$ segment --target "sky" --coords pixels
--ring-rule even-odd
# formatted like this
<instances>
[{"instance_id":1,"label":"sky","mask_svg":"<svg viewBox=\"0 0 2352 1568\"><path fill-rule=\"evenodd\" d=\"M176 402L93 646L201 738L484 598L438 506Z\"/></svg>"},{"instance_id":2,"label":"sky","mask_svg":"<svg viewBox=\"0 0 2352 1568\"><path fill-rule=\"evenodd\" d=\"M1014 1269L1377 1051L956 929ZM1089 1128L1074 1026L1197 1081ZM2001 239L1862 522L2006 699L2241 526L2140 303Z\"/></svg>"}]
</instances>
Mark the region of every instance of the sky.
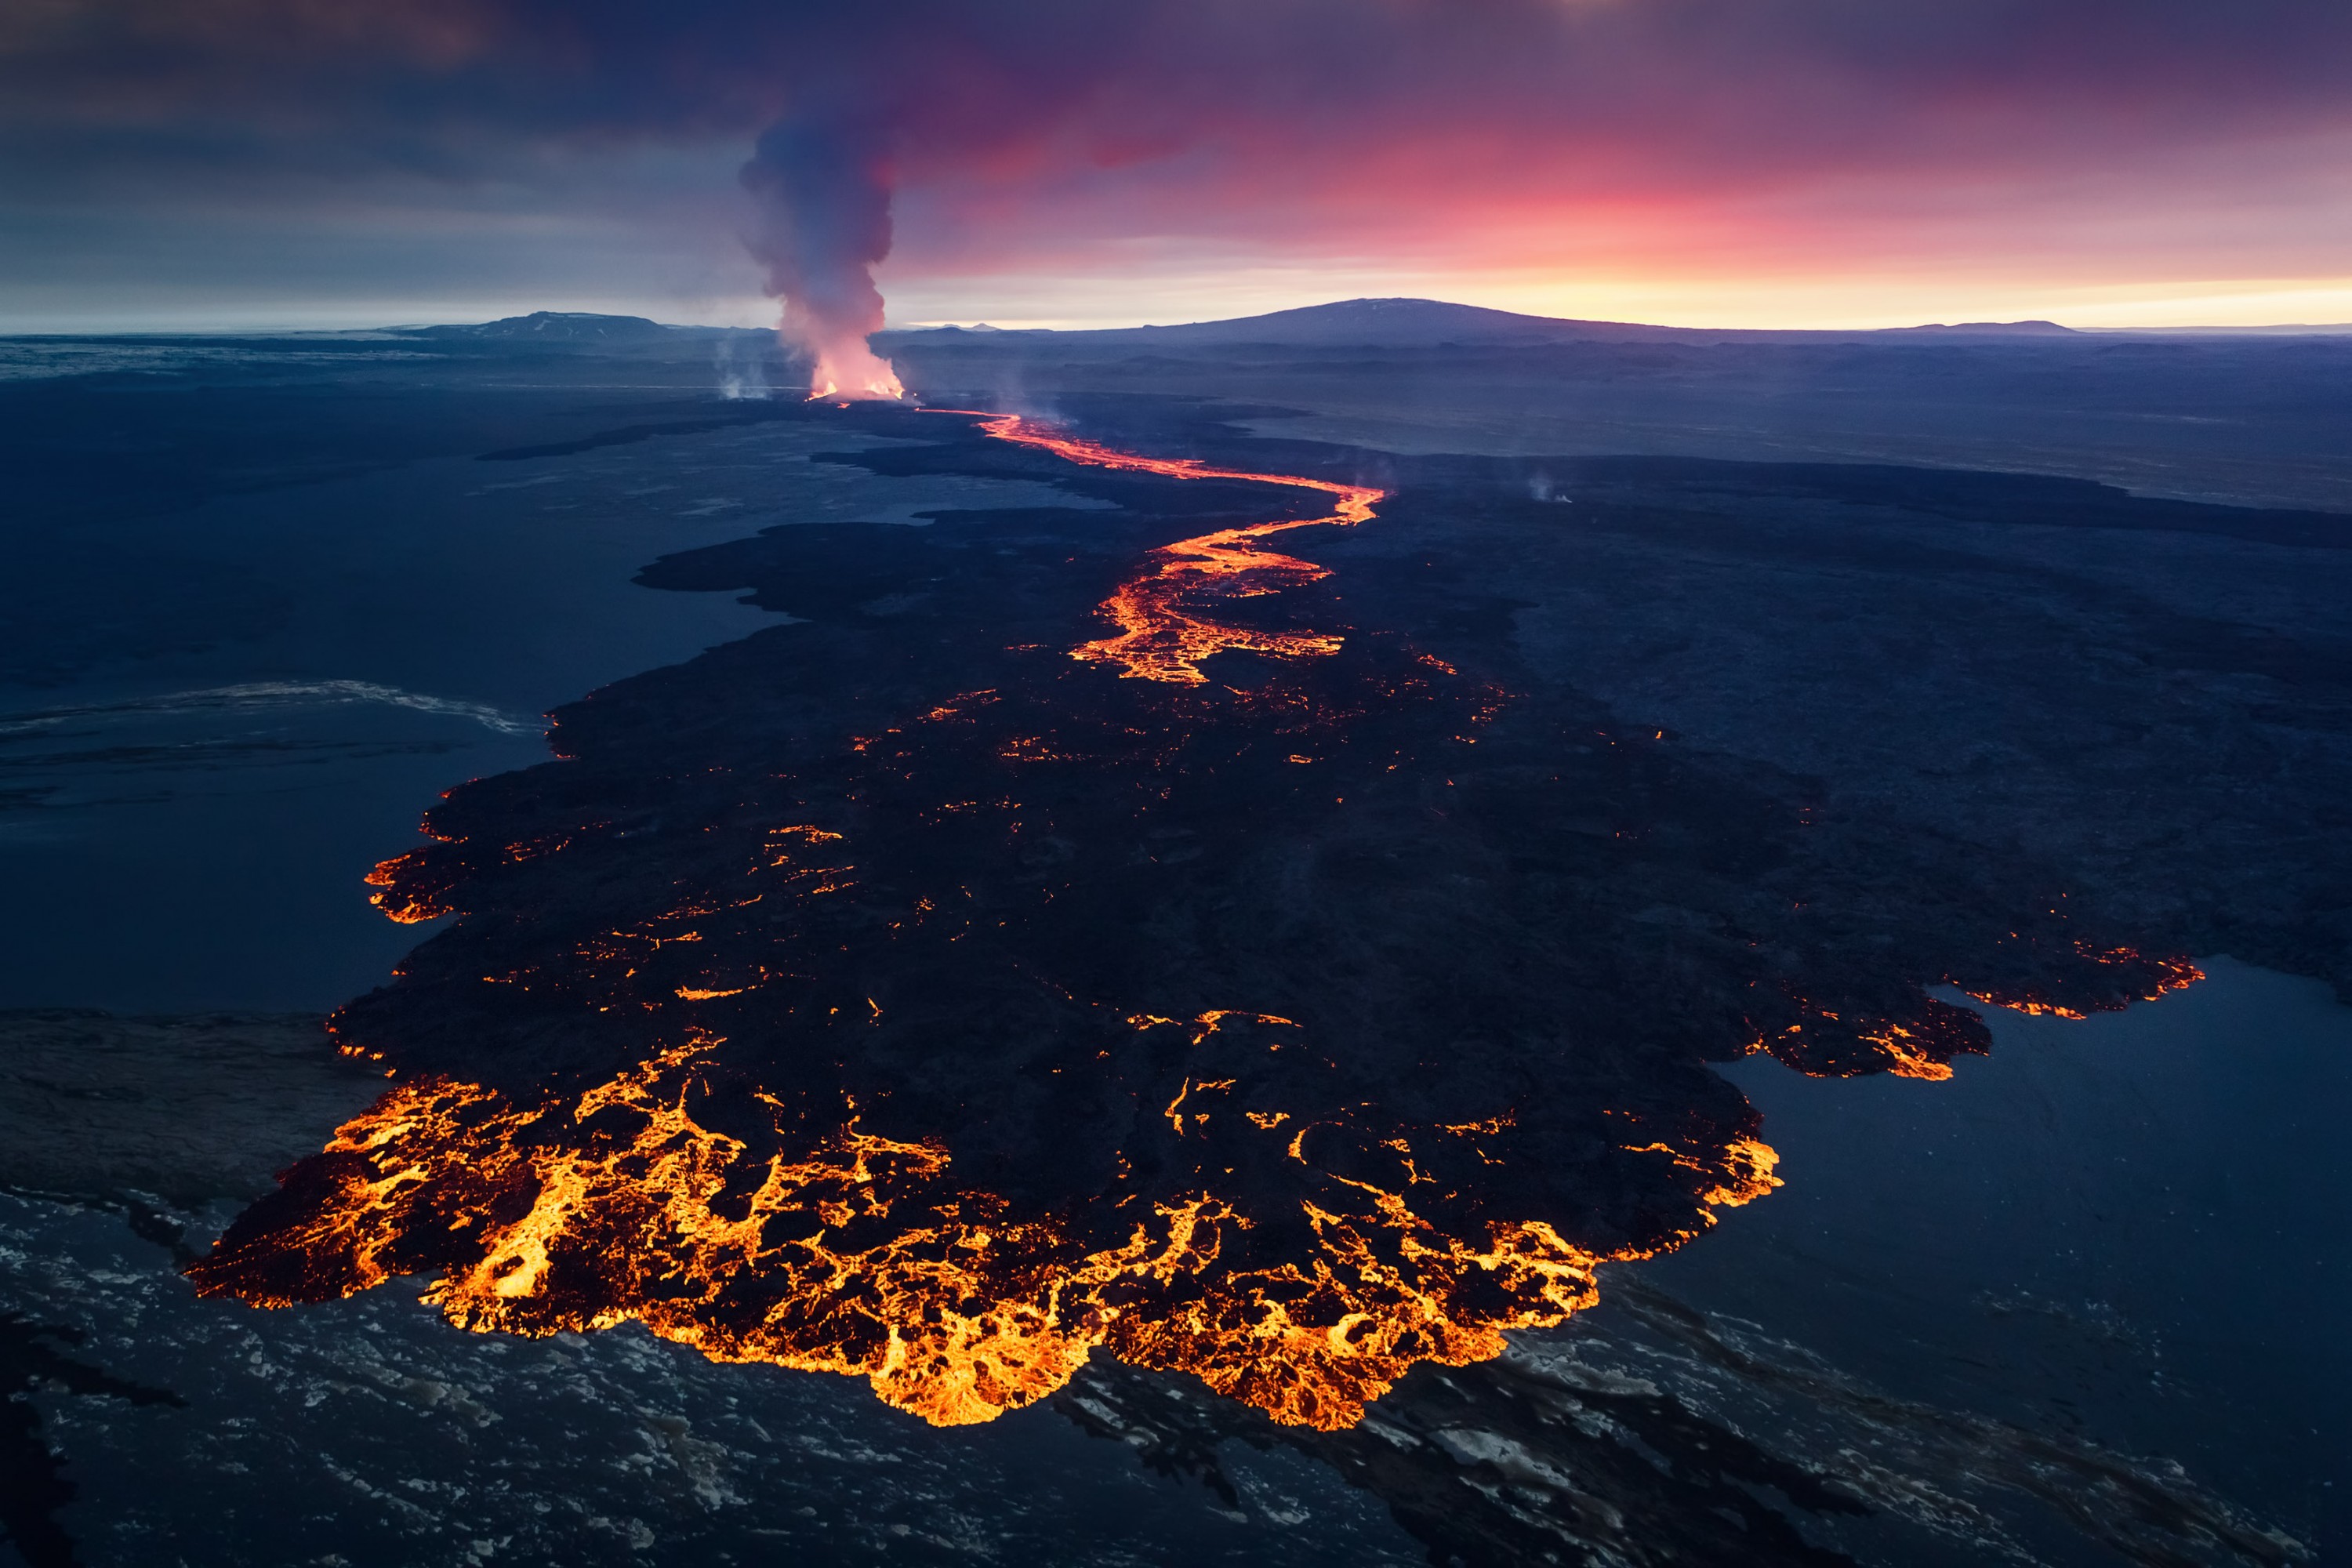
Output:
<instances>
[{"instance_id":1,"label":"sky","mask_svg":"<svg viewBox=\"0 0 2352 1568\"><path fill-rule=\"evenodd\" d=\"M1206 319L1357 296L1429 296L1550 315L1708 326L1841 328L2044 317L2084 327L2352 321L2352 15L2344 0L30 0L0 9L0 331L335 327L482 319L537 309L602 310L729 325L774 322L778 290L803 302L818 334L859 329L877 287L892 324L1108 325Z\"/></svg>"}]
</instances>

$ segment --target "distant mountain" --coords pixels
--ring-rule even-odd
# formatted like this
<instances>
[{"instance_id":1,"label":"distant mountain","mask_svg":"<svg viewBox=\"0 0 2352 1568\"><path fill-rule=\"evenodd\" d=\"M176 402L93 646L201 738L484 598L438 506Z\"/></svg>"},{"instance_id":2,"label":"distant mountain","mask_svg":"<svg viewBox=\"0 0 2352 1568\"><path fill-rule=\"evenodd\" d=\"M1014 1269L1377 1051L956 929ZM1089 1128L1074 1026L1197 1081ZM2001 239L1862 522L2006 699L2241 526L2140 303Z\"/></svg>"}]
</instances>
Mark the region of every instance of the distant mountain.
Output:
<instances>
[{"instance_id":1,"label":"distant mountain","mask_svg":"<svg viewBox=\"0 0 2352 1568\"><path fill-rule=\"evenodd\" d=\"M2099 330L2099 336L2179 337L2352 337L2352 322L2331 323L2285 323L2263 325L2190 326L2155 328L2122 328Z\"/></svg>"},{"instance_id":2,"label":"distant mountain","mask_svg":"<svg viewBox=\"0 0 2352 1568\"><path fill-rule=\"evenodd\" d=\"M1637 324L1549 318L1442 301L1414 299L1360 299L1224 321L1066 333L1092 341L1134 341L1163 343L1259 342L1301 345L1433 346L1443 343L1478 346L1524 345L1572 341L1669 341L1692 335L1681 330Z\"/></svg>"},{"instance_id":3,"label":"distant mountain","mask_svg":"<svg viewBox=\"0 0 2352 1568\"><path fill-rule=\"evenodd\" d=\"M2045 320L2031 320L2011 322L1972 322L1950 324L1938 323L1905 328L1881 330L1885 333L1982 336L2075 337L2084 335L2074 330Z\"/></svg>"},{"instance_id":4,"label":"distant mountain","mask_svg":"<svg viewBox=\"0 0 2352 1568\"><path fill-rule=\"evenodd\" d=\"M576 342L639 342L669 335L676 330L642 317L543 310L478 324L433 326L408 330L412 335L428 337Z\"/></svg>"},{"instance_id":5,"label":"distant mountain","mask_svg":"<svg viewBox=\"0 0 2352 1568\"><path fill-rule=\"evenodd\" d=\"M1647 324L1540 317L1450 302L1415 299L1360 299L1235 319L1181 324L1054 332L1055 339L1170 346L1255 343L1291 346L1467 347L1520 347L1574 342L1651 342L1849 341L1886 336L2032 337L2077 336L2072 330L2046 321L1927 325L1908 328L1843 332L1679 328Z\"/></svg>"},{"instance_id":6,"label":"distant mountain","mask_svg":"<svg viewBox=\"0 0 2352 1568\"><path fill-rule=\"evenodd\" d=\"M1167 347L1255 344L1303 347L1528 347L1568 342L1685 343L1710 342L1815 343L1952 339L2085 340L2121 336L2352 336L2352 325L2121 329L2083 331L2050 321L1975 321L1845 331L1695 328L1538 316L1432 300L1384 298L1350 300L1220 321L1092 330L1002 329L987 324L887 331L885 340L927 342L971 336L1011 343L1025 339ZM481 323L383 329L402 336L448 340L620 346L645 345L680 336L769 339L767 329L674 326L635 316L542 310Z\"/></svg>"}]
</instances>

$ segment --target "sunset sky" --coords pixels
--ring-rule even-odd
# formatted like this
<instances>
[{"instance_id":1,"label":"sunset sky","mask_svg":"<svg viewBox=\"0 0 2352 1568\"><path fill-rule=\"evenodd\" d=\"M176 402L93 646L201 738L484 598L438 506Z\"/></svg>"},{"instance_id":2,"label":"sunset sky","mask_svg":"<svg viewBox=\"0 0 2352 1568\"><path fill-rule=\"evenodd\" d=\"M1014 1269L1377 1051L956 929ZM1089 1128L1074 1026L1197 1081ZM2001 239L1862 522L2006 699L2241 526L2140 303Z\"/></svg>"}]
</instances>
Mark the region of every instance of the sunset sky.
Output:
<instances>
[{"instance_id":1,"label":"sunset sky","mask_svg":"<svg viewBox=\"0 0 2352 1568\"><path fill-rule=\"evenodd\" d=\"M2352 322L2352 7L2338 0L20 0L0 16L0 331L368 325L575 308L748 325L776 318L744 237L761 220L737 174L769 125L847 127L890 201L895 241L877 274L894 322L1106 325L1211 318L1360 295L1425 295L1546 314L1723 326L1850 327L2042 316L2081 326Z\"/></svg>"}]
</instances>

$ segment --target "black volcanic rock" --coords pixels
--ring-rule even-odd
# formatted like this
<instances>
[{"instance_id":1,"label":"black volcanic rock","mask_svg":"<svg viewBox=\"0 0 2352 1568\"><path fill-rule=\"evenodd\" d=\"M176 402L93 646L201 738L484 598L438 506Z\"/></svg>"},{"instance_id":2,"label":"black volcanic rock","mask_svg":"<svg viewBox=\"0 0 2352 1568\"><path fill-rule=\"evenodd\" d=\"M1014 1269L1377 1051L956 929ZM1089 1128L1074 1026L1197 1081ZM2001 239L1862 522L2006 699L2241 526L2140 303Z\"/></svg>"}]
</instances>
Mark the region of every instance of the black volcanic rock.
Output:
<instances>
[{"instance_id":1,"label":"black volcanic rock","mask_svg":"<svg viewBox=\"0 0 2352 1568\"><path fill-rule=\"evenodd\" d=\"M1338 634L1328 657L1211 656L1192 686L1133 679L1070 653L1173 541L1297 517L1296 489L1088 468L986 438L954 417L868 409L852 420L927 441L836 458L881 470L1042 478L1125 509L940 513L927 528L788 527L651 567L657 585L739 590L805 619L612 687L556 715L557 763L464 786L428 819L437 843L379 871L388 912L463 917L335 1021L345 1047L391 1063L404 1086L242 1219L196 1272L204 1288L277 1302L342 1294L395 1272L443 1271L447 1309L472 1325L541 1331L632 1318L718 1354L868 1372L886 1396L940 1420L971 1420L1051 1392L1096 1342L1314 1426L1343 1425L1414 1362L1493 1355L1497 1327L1554 1321L1590 1297L1591 1262L1677 1245L1771 1182L1752 1110L1706 1064L1765 1047L1808 1072L1940 1074L1985 1038L1974 1016L1927 994L1935 984L2074 1011L2116 1006L2181 981L2186 965L2134 952L2135 930L2068 913L2063 889L2034 860L1835 808L1804 778L1691 749L1531 668L1512 637L1520 600L1419 543L1418 516L1490 509L1490 480L1409 483L1382 551L1323 583L1239 594L1219 606L1240 642ZM1366 531L1324 528L1273 537L1322 553ZM1214 428L1177 424L1169 437L1216 444ZM1312 459L1352 483L1347 453Z\"/></svg>"}]
</instances>

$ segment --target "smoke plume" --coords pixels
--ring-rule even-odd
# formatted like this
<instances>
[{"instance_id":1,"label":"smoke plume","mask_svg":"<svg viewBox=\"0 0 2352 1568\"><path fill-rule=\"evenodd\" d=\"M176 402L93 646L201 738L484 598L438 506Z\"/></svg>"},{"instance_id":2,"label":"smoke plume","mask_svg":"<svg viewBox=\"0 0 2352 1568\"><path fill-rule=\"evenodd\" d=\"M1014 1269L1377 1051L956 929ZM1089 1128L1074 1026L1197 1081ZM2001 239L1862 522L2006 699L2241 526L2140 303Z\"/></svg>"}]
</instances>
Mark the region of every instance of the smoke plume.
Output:
<instances>
[{"instance_id":1,"label":"smoke plume","mask_svg":"<svg viewBox=\"0 0 2352 1568\"><path fill-rule=\"evenodd\" d=\"M981 313L1051 318L1064 280L1142 301L1158 280L1309 290L1458 279L1548 298L1578 280L1709 279L1738 299L1766 279L1939 279L1970 298L1986 279L2163 283L2201 279L2341 280L2352 198L2352 5L2338 0L377 0L361 6L318 0L42 0L0 7L0 310L47 298L147 300L185 276L236 277L362 300L480 299L491 281L548 257L591 299L672 287L667 263L583 265L580 239L611 218L643 222L648 253L688 249L722 224L704 172L732 167L764 126L742 183L759 204L751 236L792 342L842 395L875 396L893 383L864 342L880 320L873 265ZM194 244L212 269L152 264ZM413 241L378 243L415 214Z\"/></svg>"},{"instance_id":2,"label":"smoke plume","mask_svg":"<svg viewBox=\"0 0 2352 1568\"><path fill-rule=\"evenodd\" d=\"M871 272L892 247L887 137L871 119L803 115L774 124L759 138L754 157L741 168L740 181L758 205L759 216L748 243L767 270L767 291L784 301L779 331L787 346L803 352L812 362L810 395L854 398L898 398L905 393L890 364L872 353L867 339L884 324L884 303Z\"/></svg>"}]
</instances>

